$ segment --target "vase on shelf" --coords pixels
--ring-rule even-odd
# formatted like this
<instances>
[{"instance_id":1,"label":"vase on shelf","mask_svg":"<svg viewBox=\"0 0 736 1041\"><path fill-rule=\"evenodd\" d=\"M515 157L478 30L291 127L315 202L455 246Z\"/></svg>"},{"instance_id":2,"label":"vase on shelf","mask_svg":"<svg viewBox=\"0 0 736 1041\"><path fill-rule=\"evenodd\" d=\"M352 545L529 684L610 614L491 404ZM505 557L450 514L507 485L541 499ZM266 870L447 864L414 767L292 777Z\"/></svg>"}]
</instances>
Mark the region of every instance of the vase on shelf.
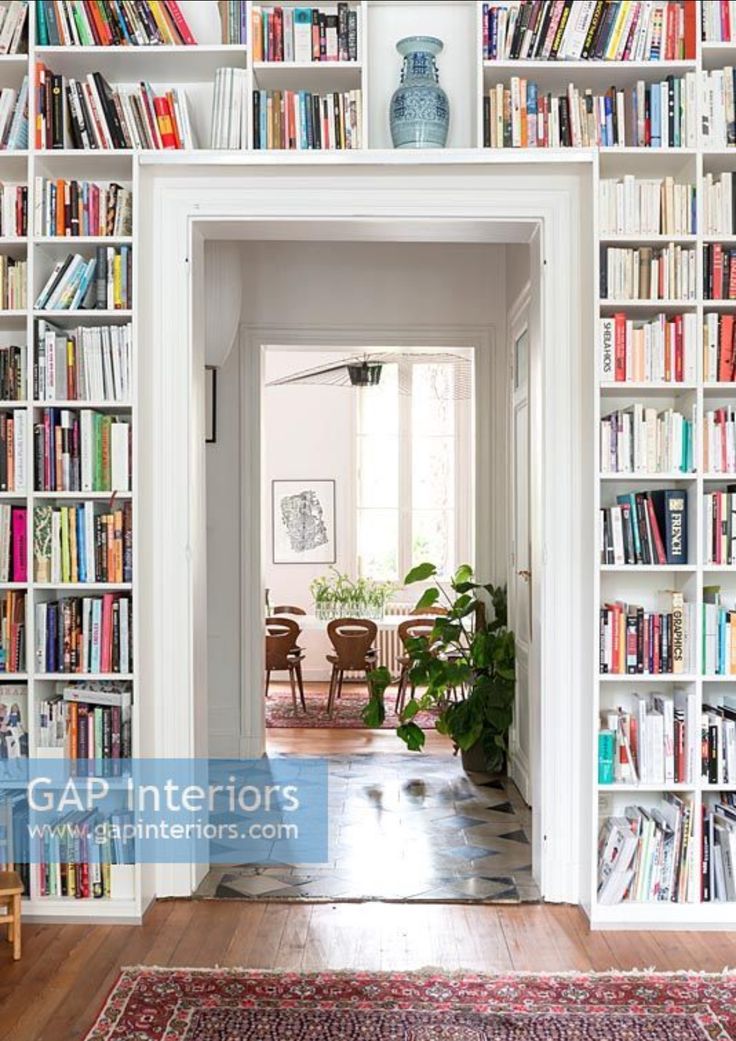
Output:
<instances>
[{"instance_id":1,"label":"vase on shelf","mask_svg":"<svg viewBox=\"0 0 736 1041\"><path fill-rule=\"evenodd\" d=\"M404 58L400 85L393 94L390 105L390 128L394 148L442 148L446 145L449 127L450 108L447 94L439 85L439 74L435 57L443 50L443 42L438 38L426 36L410 36L399 41L396 45L398 52Z\"/></svg>"}]
</instances>

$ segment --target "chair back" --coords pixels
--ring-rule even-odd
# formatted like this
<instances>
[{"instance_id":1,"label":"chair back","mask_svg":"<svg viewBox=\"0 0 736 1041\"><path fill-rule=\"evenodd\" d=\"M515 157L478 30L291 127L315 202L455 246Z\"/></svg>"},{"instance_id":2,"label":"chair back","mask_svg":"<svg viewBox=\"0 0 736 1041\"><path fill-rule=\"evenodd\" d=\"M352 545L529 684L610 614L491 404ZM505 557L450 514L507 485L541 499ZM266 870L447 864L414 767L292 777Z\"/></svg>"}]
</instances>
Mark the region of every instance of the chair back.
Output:
<instances>
[{"instance_id":1,"label":"chair back","mask_svg":"<svg viewBox=\"0 0 736 1041\"><path fill-rule=\"evenodd\" d=\"M347 671L363 671L366 666L366 656L375 642L378 631L376 623L367 619L342 618L329 621L327 628L327 633L338 659L338 667Z\"/></svg>"},{"instance_id":2,"label":"chair back","mask_svg":"<svg viewBox=\"0 0 736 1041\"><path fill-rule=\"evenodd\" d=\"M435 623L433 619L428 617L409 618L402 622L398 627L398 632L399 638L404 649L407 650L407 644L409 640L423 637L429 638L434 628Z\"/></svg>"},{"instance_id":3,"label":"chair back","mask_svg":"<svg viewBox=\"0 0 736 1041\"><path fill-rule=\"evenodd\" d=\"M275 616L278 615L283 615L306 616L306 611L300 607L287 605L279 605L271 609L271 614Z\"/></svg>"},{"instance_id":4,"label":"chair back","mask_svg":"<svg viewBox=\"0 0 736 1041\"><path fill-rule=\"evenodd\" d=\"M447 608L440 606L434 606L421 609L415 608L410 612L411 615L428 617L433 616L443 616L448 614Z\"/></svg>"},{"instance_id":5,"label":"chair back","mask_svg":"<svg viewBox=\"0 0 736 1041\"><path fill-rule=\"evenodd\" d=\"M266 670L286 670L289 666L289 654L295 650L301 630L297 622L287 617L272 617L266 618Z\"/></svg>"}]
</instances>

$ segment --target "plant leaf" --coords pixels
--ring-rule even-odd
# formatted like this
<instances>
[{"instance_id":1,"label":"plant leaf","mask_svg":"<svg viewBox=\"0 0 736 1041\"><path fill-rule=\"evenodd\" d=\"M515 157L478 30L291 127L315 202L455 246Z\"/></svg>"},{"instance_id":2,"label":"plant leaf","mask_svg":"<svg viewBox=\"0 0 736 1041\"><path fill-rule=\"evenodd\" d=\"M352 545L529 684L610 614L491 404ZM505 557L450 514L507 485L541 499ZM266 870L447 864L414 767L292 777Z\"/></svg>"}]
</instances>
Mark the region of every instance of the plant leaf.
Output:
<instances>
[{"instance_id":1,"label":"plant leaf","mask_svg":"<svg viewBox=\"0 0 736 1041\"><path fill-rule=\"evenodd\" d=\"M419 751L424 747L426 738L423 730L413 723L409 722L401 725L397 729L397 734L405 743L410 751Z\"/></svg>"},{"instance_id":2,"label":"plant leaf","mask_svg":"<svg viewBox=\"0 0 736 1041\"><path fill-rule=\"evenodd\" d=\"M440 596L440 590L435 587L431 587L426 589L418 601L415 607L415 611L420 611L433 606L438 600Z\"/></svg>"},{"instance_id":3,"label":"plant leaf","mask_svg":"<svg viewBox=\"0 0 736 1041\"><path fill-rule=\"evenodd\" d=\"M361 712L361 718L365 726L372 729L376 729L380 728L385 720L385 706L382 698L377 698L373 697L363 708Z\"/></svg>"},{"instance_id":4,"label":"plant leaf","mask_svg":"<svg viewBox=\"0 0 736 1041\"><path fill-rule=\"evenodd\" d=\"M463 564L458 567L452 580L452 585L455 589L459 583L465 583L470 581L473 576L473 568L467 564Z\"/></svg>"},{"instance_id":5,"label":"plant leaf","mask_svg":"<svg viewBox=\"0 0 736 1041\"><path fill-rule=\"evenodd\" d=\"M404 580L404 585L409 585L421 581L425 581L437 574L437 569L432 563L426 562L416 566L410 570Z\"/></svg>"}]
</instances>

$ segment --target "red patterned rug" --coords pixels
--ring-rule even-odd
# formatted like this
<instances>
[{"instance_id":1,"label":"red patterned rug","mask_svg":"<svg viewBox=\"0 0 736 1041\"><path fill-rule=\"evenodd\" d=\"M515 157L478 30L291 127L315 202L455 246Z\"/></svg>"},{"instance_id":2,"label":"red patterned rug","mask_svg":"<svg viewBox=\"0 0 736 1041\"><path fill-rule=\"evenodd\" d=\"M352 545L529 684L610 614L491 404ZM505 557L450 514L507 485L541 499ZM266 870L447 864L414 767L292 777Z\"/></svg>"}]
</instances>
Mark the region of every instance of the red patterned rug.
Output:
<instances>
[{"instance_id":1,"label":"red patterned rug","mask_svg":"<svg viewBox=\"0 0 736 1041\"><path fill-rule=\"evenodd\" d=\"M133 968L123 970L86 1041L709 1041L736 1041L736 975L641 974L501 975L497 976L418 974L276 974L238 970L203 970Z\"/></svg>"},{"instance_id":2,"label":"red patterned rug","mask_svg":"<svg viewBox=\"0 0 736 1041\"><path fill-rule=\"evenodd\" d=\"M305 689L306 713L300 708L295 716L290 686L273 683L265 702L266 726L270 728L365 729L360 714L366 703L367 695L364 685L344 686L341 698L336 703L333 718L328 717L326 709L327 699L327 684L306 684ZM385 702L387 713L382 729L395 729L398 723L394 710L396 690L394 686L387 691ZM428 713L421 713L414 720L424 730L434 730L434 717Z\"/></svg>"}]
</instances>

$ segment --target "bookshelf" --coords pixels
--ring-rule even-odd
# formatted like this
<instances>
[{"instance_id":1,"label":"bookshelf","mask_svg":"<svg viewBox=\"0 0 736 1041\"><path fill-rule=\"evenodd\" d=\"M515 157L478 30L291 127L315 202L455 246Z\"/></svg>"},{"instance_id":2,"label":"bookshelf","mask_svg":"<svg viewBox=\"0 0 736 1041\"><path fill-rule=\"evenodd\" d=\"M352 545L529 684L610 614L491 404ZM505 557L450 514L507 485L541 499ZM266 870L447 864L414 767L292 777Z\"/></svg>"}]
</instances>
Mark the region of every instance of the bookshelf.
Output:
<instances>
[{"instance_id":1,"label":"bookshelf","mask_svg":"<svg viewBox=\"0 0 736 1041\"><path fill-rule=\"evenodd\" d=\"M394 43L405 34L436 34L446 42L439 60L440 79L452 102L449 148L477 149L479 162L499 158L499 150L484 149L484 98L490 87L516 76L535 80L541 89L563 95L569 83L601 93L612 85L630 90L639 80L652 83L736 64L736 43L696 41L694 58L665 61L596 61L486 60L483 51L482 4L473 0L397 3L393 0L349 0L358 17L358 58L347 62L255 62L249 45L223 43L216 0L179 0L198 45L114 47L37 45L35 4L29 5L29 54L0 56L0 86L19 86L25 74L33 86L35 63L40 60L56 73L77 79L99 70L112 85L148 80L156 86L180 88L185 91L199 147L176 159L226 165L239 153L209 148L215 76L221 68L244 71L248 146L253 146L252 98L256 90L362 91L363 150L390 148L387 109L401 67ZM137 444L137 218L135 198L141 152L134 150L38 149L32 132L27 150L0 152L0 182L29 185L28 235L0 239L0 253L28 259L28 301L25 309L0 311L0 344L26 344L28 393L23 401L0 402L0 412L25 411L26 445L32 447L33 423L45 403L33 400L33 348L39 319L65 329L104 324L132 326L131 393L129 401L86 401L90 408L129 416L132 433L131 487L114 495L117 503L133 503L133 582L117 583L36 582L33 564L33 516L35 506L92 503L102 510L111 498L110 492L46 492L34 490L29 463L27 489L0 493L0 501L27 508L28 581L3 583L0 591L26 592L26 669L11 678L27 686L30 753L39 750L38 704L66 674L38 674L33 667L35 606L66 594L132 593L133 648L137 645L138 609L135 593L138 577ZM623 312L639 323L660 314L696 316L697 338L693 373L680 382L605 383L595 368L595 495L593 518L597 530L599 508L625 490L684 486L690 495L690 553L687 565L601 565L596 549L591 638L597 647L599 636L598 607L605 598L649 603L661 588L680 589L689 601L699 604L704 586L720 582L729 598L736 597L736 569L704 563L702 501L704 493L725 487L727 477L702 471L702 416L712 404L736 404L736 385L704 380L701 335L705 314L736 312L735 301L705 301L702 289L702 251L705 243L735 244L736 234L703 234L702 177L736 170L736 149L705 144L698 128L695 144L656 149L630 145L599 148L594 167L596 200L600 179L672 177L678 183L695 185L698 216L695 234L603 233L595 211L596 287L602 250L608 247L666 246L671 243L696 250L697 294L694 300L595 300L596 326L589 334L598 351L597 319ZM699 648L693 670L674 676L592 675L590 782L599 797L591 818L589 914L594 925L611 928L736 925L736 903L624 903L606 907L596 900L597 853L595 840L601 816L636 801L651 803L666 789L692 800L696 849L700 844L700 809L722 789L695 777L690 784L597 786L597 741L600 709L615 707L621 694L685 688L702 704L733 682L726 676L704 676ZM635 402L661 409L696 410L694 472L662 472L650 475L599 472L600 416ZM37 233L33 213L37 177L116 181L133 187L133 233L110 239L90 236L61 240ZM130 310L42 311L33 306L54 259L68 250L91 256L99 244L133 246L133 306ZM35 881L25 902L25 915L62 919L139 920L144 910L144 894L153 890L139 865L126 882L125 896L90 900L41 896ZM136 699L139 676L134 652L132 671L123 677L133 689L132 737L134 754L155 755L146 740ZM340 165L341 153L282 155L288 162L315 161ZM539 160L539 149L514 148L505 152L519 162ZM55 400L54 407L79 409L79 401ZM249 34L253 9L259 5L247 0L246 17ZM283 0L281 7L302 7L300 0ZM36 100L31 90L30 113L33 128ZM323 2L318 7L334 12L336 3ZM93 674L74 678L105 681Z\"/></svg>"}]
</instances>

